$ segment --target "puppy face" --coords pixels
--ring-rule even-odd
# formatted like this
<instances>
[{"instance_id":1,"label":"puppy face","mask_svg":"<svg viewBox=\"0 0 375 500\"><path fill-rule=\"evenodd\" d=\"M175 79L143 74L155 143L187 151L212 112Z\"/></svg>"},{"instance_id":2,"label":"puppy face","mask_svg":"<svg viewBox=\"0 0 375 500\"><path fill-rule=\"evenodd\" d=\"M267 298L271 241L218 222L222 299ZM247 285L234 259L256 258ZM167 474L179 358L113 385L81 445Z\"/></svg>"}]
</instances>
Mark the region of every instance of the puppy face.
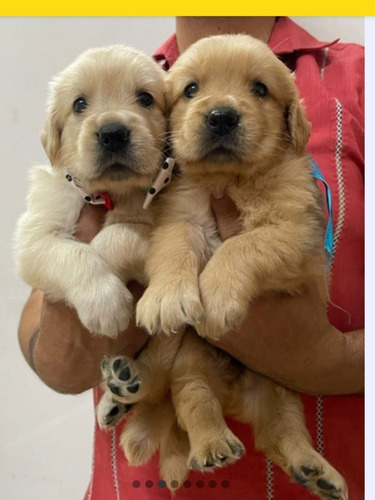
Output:
<instances>
[{"instance_id":1,"label":"puppy face","mask_svg":"<svg viewBox=\"0 0 375 500\"><path fill-rule=\"evenodd\" d=\"M135 185L148 186L159 166L166 125L165 116L165 83L163 70L149 57L133 49L120 46L113 46L105 48L89 50L82 55L71 65L59 75L53 84L48 116L42 136L42 142L52 164L57 167L67 169L84 183L88 190L122 190Z\"/></svg>"},{"instance_id":2,"label":"puppy face","mask_svg":"<svg viewBox=\"0 0 375 500\"><path fill-rule=\"evenodd\" d=\"M186 173L201 175L225 171L234 174L250 175L258 165L264 165L288 151L298 155L303 152L309 135L310 127L301 109L297 91L291 72L277 58L264 43L245 35L224 35L202 39L182 54L170 71L167 82L173 147L176 158Z\"/></svg>"}]
</instances>

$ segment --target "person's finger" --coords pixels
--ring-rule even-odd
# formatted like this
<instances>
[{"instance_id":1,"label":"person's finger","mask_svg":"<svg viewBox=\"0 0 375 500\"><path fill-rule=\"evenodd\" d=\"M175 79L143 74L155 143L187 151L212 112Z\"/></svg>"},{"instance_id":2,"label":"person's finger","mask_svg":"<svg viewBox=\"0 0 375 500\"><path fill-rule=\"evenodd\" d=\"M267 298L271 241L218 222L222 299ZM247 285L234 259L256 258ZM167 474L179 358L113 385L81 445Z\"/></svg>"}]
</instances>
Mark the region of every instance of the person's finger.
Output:
<instances>
[{"instance_id":1,"label":"person's finger","mask_svg":"<svg viewBox=\"0 0 375 500\"><path fill-rule=\"evenodd\" d=\"M100 230L102 228L107 210L104 206L100 205L95 205L85 204L81 212L76 228L75 237L80 241L85 243L89 243L96 235Z\"/></svg>"},{"instance_id":2,"label":"person's finger","mask_svg":"<svg viewBox=\"0 0 375 500\"><path fill-rule=\"evenodd\" d=\"M240 218L240 214L233 200L226 193L220 197L211 196L210 202L212 211L216 220L220 236L223 241L241 232L242 230L242 224Z\"/></svg>"}]
</instances>

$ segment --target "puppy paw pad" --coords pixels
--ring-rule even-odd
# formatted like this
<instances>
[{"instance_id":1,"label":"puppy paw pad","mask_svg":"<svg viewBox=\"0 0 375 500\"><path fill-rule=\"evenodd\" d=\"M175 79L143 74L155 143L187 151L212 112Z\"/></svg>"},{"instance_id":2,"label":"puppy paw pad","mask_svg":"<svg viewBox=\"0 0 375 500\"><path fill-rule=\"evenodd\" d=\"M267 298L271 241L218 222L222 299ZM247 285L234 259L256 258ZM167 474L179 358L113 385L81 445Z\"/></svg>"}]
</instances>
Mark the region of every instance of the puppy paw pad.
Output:
<instances>
[{"instance_id":1,"label":"puppy paw pad","mask_svg":"<svg viewBox=\"0 0 375 500\"><path fill-rule=\"evenodd\" d=\"M111 358L107 356L102 360L102 371L103 377L107 384L107 386L114 395L121 397L125 397L131 394L135 394L138 392L141 383L138 374L134 361L124 356Z\"/></svg>"},{"instance_id":2,"label":"puppy paw pad","mask_svg":"<svg viewBox=\"0 0 375 500\"><path fill-rule=\"evenodd\" d=\"M325 476L325 472L322 468L309 465L303 465L299 467L292 467L293 478L302 486L310 490L324 500L347 500L347 489L344 479L333 469L328 472L329 477Z\"/></svg>"}]
</instances>

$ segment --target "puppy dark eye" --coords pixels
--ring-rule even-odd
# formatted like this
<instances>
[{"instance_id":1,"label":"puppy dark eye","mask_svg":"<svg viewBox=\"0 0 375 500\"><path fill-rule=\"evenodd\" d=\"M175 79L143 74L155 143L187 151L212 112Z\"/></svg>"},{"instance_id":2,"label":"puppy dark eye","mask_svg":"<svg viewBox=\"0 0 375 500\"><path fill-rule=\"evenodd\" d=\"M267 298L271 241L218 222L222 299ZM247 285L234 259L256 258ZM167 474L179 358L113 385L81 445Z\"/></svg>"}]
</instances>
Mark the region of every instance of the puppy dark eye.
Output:
<instances>
[{"instance_id":1,"label":"puppy dark eye","mask_svg":"<svg viewBox=\"0 0 375 500\"><path fill-rule=\"evenodd\" d=\"M76 99L73 104L73 108L75 113L81 113L86 109L88 105L86 99L82 97Z\"/></svg>"},{"instance_id":2,"label":"puppy dark eye","mask_svg":"<svg viewBox=\"0 0 375 500\"><path fill-rule=\"evenodd\" d=\"M263 98L268 94L268 89L266 85L263 83L258 81L256 82L255 82L252 88L253 93L257 96Z\"/></svg>"},{"instance_id":3,"label":"puppy dark eye","mask_svg":"<svg viewBox=\"0 0 375 500\"><path fill-rule=\"evenodd\" d=\"M137 100L140 105L144 107L148 107L152 105L154 101L154 99L153 97L150 93L146 92L140 92L137 96Z\"/></svg>"},{"instance_id":4,"label":"puppy dark eye","mask_svg":"<svg viewBox=\"0 0 375 500\"><path fill-rule=\"evenodd\" d=\"M189 99L195 96L197 93L199 89L199 87L197 83L191 83L184 89L184 93L185 97L189 98Z\"/></svg>"}]
</instances>

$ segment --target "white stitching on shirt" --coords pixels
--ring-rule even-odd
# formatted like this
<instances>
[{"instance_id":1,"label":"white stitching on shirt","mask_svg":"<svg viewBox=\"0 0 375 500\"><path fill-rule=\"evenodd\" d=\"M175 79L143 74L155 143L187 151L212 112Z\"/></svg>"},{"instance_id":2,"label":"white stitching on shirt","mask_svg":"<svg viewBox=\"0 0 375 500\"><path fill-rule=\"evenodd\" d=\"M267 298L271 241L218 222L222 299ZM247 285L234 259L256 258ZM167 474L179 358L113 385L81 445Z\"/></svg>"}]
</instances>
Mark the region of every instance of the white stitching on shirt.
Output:
<instances>
[{"instance_id":1,"label":"white stitching on shirt","mask_svg":"<svg viewBox=\"0 0 375 500\"><path fill-rule=\"evenodd\" d=\"M88 491L88 495L87 500L92 500L93 489L94 479L95 467L95 463L96 455L95 457L96 447L96 440L97 436L96 421L94 423L93 448L92 456L91 469L91 474L89 486ZM99 398L98 392L98 388L96 386L93 391L94 407L95 409L97 405Z\"/></svg>"},{"instance_id":2,"label":"white stitching on shirt","mask_svg":"<svg viewBox=\"0 0 375 500\"><path fill-rule=\"evenodd\" d=\"M337 221L336 228L334 232L333 243L333 258L335 253L339 239L341 235L344 223L346 209L346 205L344 185L344 178L342 164L341 160L342 154L343 139L342 136L342 129L343 109L340 102L336 97L337 129L337 138L335 154L335 158L336 168L338 183L339 201L338 206L338 216Z\"/></svg>"},{"instance_id":3,"label":"white stitching on shirt","mask_svg":"<svg viewBox=\"0 0 375 500\"><path fill-rule=\"evenodd\" d=\"M114 484L114 488L116 493L116 500L120 500L120 495L118 477L117 465L116 444L116 428L111 429L111 461Z\"/></svg>"},{"instance_id":4,"label":"white stitching on shirt","mask_svg":"<svg viewBox=\"0 0 375 500\"><path fill-rule=\"evenodd\" d=\"M92 500L93 486L94 481L95 461L95 453L96 433L96 423L94 426L94 431L93 442L94 442L92 459L91 470L91 475L87 500Z\"/></svg>"},{"instance_id":5,"label":"white stitching on shirt","mask_svg":"<svg viewBox=\"0 0 375 500\"><path fill-rule=\"evenodd\" d=\"M344 177L341 157L342 159L343 136L342 138L343 130L343 109L340 101L335 97L336 107L336 137L335 160L338 190L338 213L333 236L332 259L327 279L328 290L330 285L332 268L338 243L343 229L346 211L346 204L344 182Z\"/></svg>"},{"instance_id":6,"label":"white stitching on shirt","mask_svg":"<svg viewBox=\"0 0 375 500\"><path fill-rule=\"evenodd\" d=\"M266 458L266 469L267 489L267 500L273 500L274 498L273 477L273 465L272 461L268 458Z\"/></svg>"},{"instance_id":7,"label":"white stitching on shirt","mask_svg":"<svg viewBox=\"0 0 375 500\"><path fill-rule=\"evenodd\" d=\"M338 189L338 215L333 236L332 255L331 265L329 269L328 284L328 289L330 283L333 264L337 247L343 230L346 214L346 198L344 178L344 172L342 162L343 136L343 108L341 103L337 98L335 99L336 105L336 118L337 122L335 160ZM335 307L343 312L347 315L349 324L351 324L351 315L349 312L333 302L329 298L329 302Z\"/></svg>"},{"instance_id":8,"label":"white stitching on shirt","mask_svg":"<svg viewBox=\"0 0 375 500\"><path fill-rule=\"evenodd\" d=\"M317 450L323 457L324 455L324 450L323 427L323 401L324 401L322 396L318 396L316 399L316 432L317 446Z\"/></svg>"}]
</instances>

